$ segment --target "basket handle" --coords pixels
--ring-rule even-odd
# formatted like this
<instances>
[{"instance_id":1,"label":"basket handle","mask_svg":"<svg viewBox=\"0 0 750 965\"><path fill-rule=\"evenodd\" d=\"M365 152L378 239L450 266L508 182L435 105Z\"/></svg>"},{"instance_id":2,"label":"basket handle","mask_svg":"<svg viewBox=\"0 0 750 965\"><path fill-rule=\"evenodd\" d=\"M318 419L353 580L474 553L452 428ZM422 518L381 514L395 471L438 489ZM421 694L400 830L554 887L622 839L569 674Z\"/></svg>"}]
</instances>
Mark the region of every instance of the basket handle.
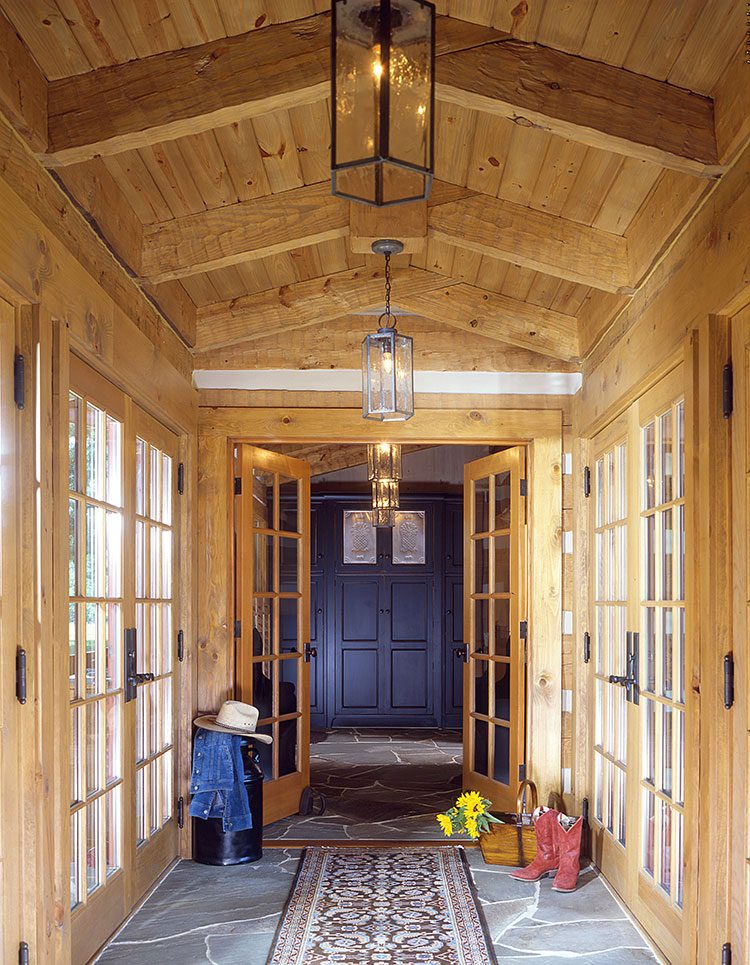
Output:
<instances>
[{"instance_id":1,"label":"basket handle","mask_svg":"<svg viewBox=\"0 0 750 965\"><path fill-rule=\"evenodd\" d=\"M523 810L525 805L524 798L524 793L527 788L531 799L531 815L538 806L538 795L535 783L531 779L526 779L519 784L517 796L517 813L518 821L521 822L523 815L528 813Z\"/></svg>"}]
</instances>

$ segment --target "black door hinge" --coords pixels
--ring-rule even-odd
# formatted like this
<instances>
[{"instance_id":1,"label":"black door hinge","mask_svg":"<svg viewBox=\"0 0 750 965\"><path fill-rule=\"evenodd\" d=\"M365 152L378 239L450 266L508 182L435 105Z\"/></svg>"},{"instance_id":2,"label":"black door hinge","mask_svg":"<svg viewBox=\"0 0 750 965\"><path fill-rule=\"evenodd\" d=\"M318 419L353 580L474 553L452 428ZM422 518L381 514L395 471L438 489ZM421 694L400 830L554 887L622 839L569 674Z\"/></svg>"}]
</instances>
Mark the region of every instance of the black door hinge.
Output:
<instances>
[{"instance_id":1,"label":"black door hinge","mask_svg":"<svg viewBox=\"0 0 750 965\"><path fill-rule=\"evenodd\" d=\"M25 357L21 354L16 354L14 358L13 379L14 377L14 400L15 404L19 410L23 410L25 406Z\"/></svg>"},{"instance_id":2,"label":"black door hinge","mask_svg":"<svg viewBox=\"0 0 750 965\"><path fill-rule=\"evenodd\" d=\"M527 496L527 479L520 479L520 496L525 497Z\"/></svg>"},{"instance_id":3,"label":"black door hinge","mask_svg":"<svg viewBox=\"0 0 750 965\"><path fill-rule=\"evenodd\" d=\"M184 659L184 632L181 628L177 634L177 657L179 662L182 662Z\"/></svg>"},{"instance_id":4,"label":"black door hinge","mask_svg":"<svg viewBox=\"0 0 750 965\"><path fill-rule=\"evenodd\" d=\"M241 477L234 477L234 494L239 496L242 492L242 481Z\"/></svg>"},{"instance_id":5,"label":"black door hinge","mask_svg":"<svg viewBox=\"0 0 750 965\"><path fill-rule=\"evenodd\" d=\"M21 648L17 648L16 655L16 697L20 704L25 704L27 699L27 658L26 651Z\"/></svg>"},{"instance_id":6,"label":"black door hinge","mask_svg":"<svg viewBox=\"0 0 750 965\"><path fill-rule=\"evenodd\" d=\"M184 829L184 797L180 796L177 802L177 809L176 807L178 829Z\"/></svg>"},{"instance_id":7,"label":"black door hinge","mask_svg":"<svg viewBox=\"0 0 750 965\"><path fill-rule=\"evenodd\" d=\"M735 697L734 670L734 662L732 653L724 656L724 703L725 709L729 710L733 706Z\"/></svg>"},{"instance_id":8,"label":"black door hinge","mask_svg":"<svg viewBox=\"0 0 750 965\"><path fill-rule=\"evenodd\" d=\"M519 777L518 775L519 782L523 782L526 778L526 764L522 762L519 766Z\"/></svg>"},{"instance_id":9,"label":"black door hinge","mask_svg":"<svg viewBox=\"0 0 750 965\"><path fill-rule=\"evenodd\" d=\"M520 639L526 640L528 636L528 621L524 620L520 622Z\"/></svg>"},{"instance_id":10,"label":"black door hinge","mask_svg":"<svg viewBox=\"0 0 750 965\"><path fill-rule=\"evenodd\" d=\"M731 360L725 364L723 369L722 382L723 386L722 391L722 397L723 417L728 420L731 416L733 411L733 366Z\"/></svg>"},{"instance_id":11,"label":"black door hinge","mask_svg":"<svg viewBox=\"0 0 750 965\"><path fill-rule=\"evenodd\" d=\"M726 943L722 946L721 959L721 965L732 965L732 949L730 943Z\"/></svg>"},{"instance_id":12,"label":"black door hinge","mask_svg":"<svg viewBox=\"0 0 750 965\"><path fill-rule=\"evenodd\" d=\"M591 491L591 471L589 466L585 466L583 469L583 488L584 496L589 498Z\"/></svg>"},{"instance_id":13,"label":"black door hinge","mask_svg":"<svg viewBox=\"0 0 750 965\"><path fill-rule=\"evenodd\" d=\"M22 941L19 946L19 950L18 957L19 965L29 965L30 960L29 947L28 942Z\"/></svg>"},{"instance_id":14,"label":"black door hinge","mask_svg":"<svg viewBox=\"0 0 750 965\"><path fill-rule=\"evenodd\" d=\"M234 626L234 637L237 639L241 637L241 621L235 619Z\"/></svg>"},{"instance_id":15,"label":"black door hinge","mask_svg":"<svg viewBox=\"0 0 750 965\"><path fill-rule=\"evenodd\" d=\"M591 654L591 639L590 634L587 630L583 635L583 662L587 664L590 660Z\"/></svg>"},{"instance_id":16,"label":"black door hinge","mask_svg":"<svg viewBox=\"0 0 750 965\"><path fill-rule=\"evenodd\" d=\"M184 462L179 462L177 469L177 490L180 495L184 495L185 483L185 471Z\"/></svg>"},{"instance_id":17,"label":"black door hinge","mask_svg":"<svg viewBox=\"0 0 750 965\"><path fill-rule=\"evenodd\" d=\"M589 820L589 801L586 797L582 799L581 814L584 824L587 825Z\"/></svg>"}]
</instances>

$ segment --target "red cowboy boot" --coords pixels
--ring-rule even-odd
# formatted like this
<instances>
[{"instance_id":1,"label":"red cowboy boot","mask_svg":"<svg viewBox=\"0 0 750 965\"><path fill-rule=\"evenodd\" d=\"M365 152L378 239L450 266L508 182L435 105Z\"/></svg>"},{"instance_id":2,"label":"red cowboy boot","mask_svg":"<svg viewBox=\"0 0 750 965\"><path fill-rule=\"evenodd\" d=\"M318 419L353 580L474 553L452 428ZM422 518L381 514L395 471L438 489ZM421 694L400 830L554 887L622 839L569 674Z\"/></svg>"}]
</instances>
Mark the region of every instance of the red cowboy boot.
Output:
<instances>
[{"instance_id":1,"label":"red cowboy boot","mask_svg":"<svg viewBox=\"0 0 750 965\"><path fill-rule=\"evenodd\" d=\"M571 892L575 890L580 866L580 857L583 823L582 817L572 818L560 814L555 824L556 847L559 854L559 869L552 885L552 889L561 892Z\"/></svg>"},{"instance_id":2,"label":"red cowboy boot","mask_svg":"<svg viewBox=\"0 0 750 965\"><path fill-rule=\"evenodd\" d=\"M536 855L533 861L525 868L511 872L511 877L524 881L536 881L558 868L559 864L559 856L556 841L558 811L540 807L535 810L533 818L535 827L536 839Z\"/></svg>"}]
</instances>

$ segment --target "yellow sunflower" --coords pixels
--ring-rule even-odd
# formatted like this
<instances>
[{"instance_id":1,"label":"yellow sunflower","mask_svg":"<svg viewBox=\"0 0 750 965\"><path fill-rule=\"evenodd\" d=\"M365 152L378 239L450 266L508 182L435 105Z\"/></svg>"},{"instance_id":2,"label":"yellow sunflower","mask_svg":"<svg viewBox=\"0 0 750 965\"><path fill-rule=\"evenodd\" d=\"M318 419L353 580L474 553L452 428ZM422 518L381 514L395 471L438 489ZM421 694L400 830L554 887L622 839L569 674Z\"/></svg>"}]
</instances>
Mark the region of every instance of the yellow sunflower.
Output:
<instances>
[{"instance_id":1,"label":"yellow sunflower","mask_svg":"<svg viewBox=\"0 0 750 965\"><path fill-rule=\"evenodd\" d=\"M447 814L439 814L436 816L439 824L445 836L451 836L453 830L451 820Z\"/></svg>"},{"instance_id":2,"label":"yellow sunflower","mask_svg":"<svg viewBox=\"0 0 750 965\"><path fill-rule=\"evenodd\" d=\"M465 827L466 825L466 831L472 839L479 838L479 831L477 825L476 819L470 816L466 818Z\"/></svg>"},{"instance_id":3,"label":"yellow sunflower","mask_svg":"<svg viewBox=\"0 0 750 965\"><path fill-rule=\"evenodd\" d=\"M486 809L484 801L479 793L475 791L467 791L460 795L457 801L457 805L459 808L463 807L467 817L476 816L485 813Z\"/></svg>"}]
</instances>

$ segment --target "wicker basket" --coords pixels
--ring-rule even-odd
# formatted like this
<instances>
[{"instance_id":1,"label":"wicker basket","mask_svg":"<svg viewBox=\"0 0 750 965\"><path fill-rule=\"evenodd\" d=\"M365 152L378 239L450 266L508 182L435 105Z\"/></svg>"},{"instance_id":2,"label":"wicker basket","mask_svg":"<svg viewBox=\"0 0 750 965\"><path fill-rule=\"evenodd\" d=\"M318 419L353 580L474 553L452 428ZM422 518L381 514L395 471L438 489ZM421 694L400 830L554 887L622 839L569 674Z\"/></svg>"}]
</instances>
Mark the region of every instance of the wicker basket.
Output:
<instances>
[{"instance_id":1,"label":"wicker basket","mask_svg":"<svg viewBox=\"0 0 750 965\"><path fill-rule=\"evenodd\" d=\"M527 779L519 785L517 800L517 813L501 813L494 815L504 822L492 826L492 830L480 835L479 842L485 863L513 867L524 867L531 863L536 854L536 837L531 815L538 805L537 790L535 784ZM531 811L527 811L526 791L531 800Z\"/></svg>"}]
</instances>

